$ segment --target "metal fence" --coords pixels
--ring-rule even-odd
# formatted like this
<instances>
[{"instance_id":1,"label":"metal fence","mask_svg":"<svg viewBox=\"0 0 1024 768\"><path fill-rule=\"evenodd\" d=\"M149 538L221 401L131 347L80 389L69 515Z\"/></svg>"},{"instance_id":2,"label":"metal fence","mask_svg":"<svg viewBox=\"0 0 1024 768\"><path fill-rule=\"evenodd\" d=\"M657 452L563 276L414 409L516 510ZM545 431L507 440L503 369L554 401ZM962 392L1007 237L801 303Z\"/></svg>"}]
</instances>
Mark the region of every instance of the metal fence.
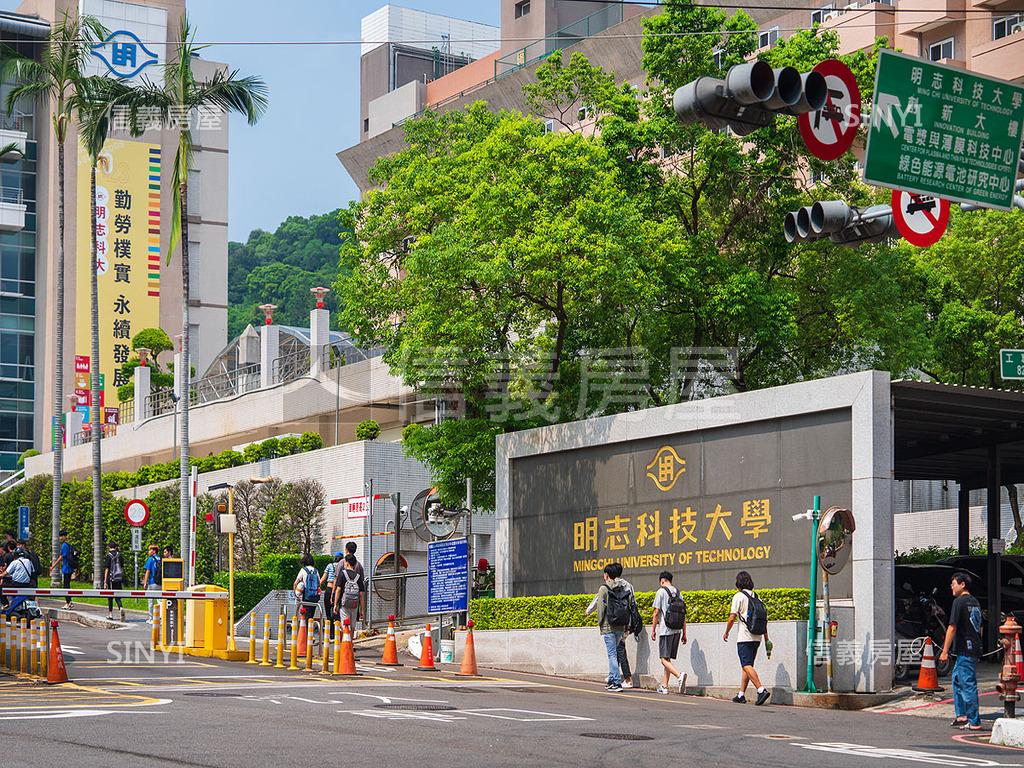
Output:
<instances>
[{"instance_id":1,"label":"metal fence","mask_svg":"<svg viewBox=\"0 0 1024 768\"><path fill-rule=\"evenodd\" d=\"M255 363L232 370L205 377L194 382L191 392L190 403L194 405L207 403L246 393L258 389L260 385L260 363Z\"/></svg>"},{"instance_id":2,"label":"metal fence","mask_svg":"<svg viewBox=\"0 0 1024 768\"><path fill-rule=\"evenodd\" d=\"M164 389L155 391L146 398L146 412L150 418L173 412L176 406L176 399L172 389Z\"/></svg>"},{"instance_id":3,"label":"metal fence","mask_svg":"<svg viewBox=\"0 0 1024 768\"><path fill-rule=\"evenodd\" d=\"M72 436L71 445L76 446L87 444L91 441L91 429L86 429L77 433ZM100 438L103 439L116 435L117 431L117 424L108 424L100 424L101 433Z\"/></svg>"},{"instance_id":4,"label":"metal fence","mask_svg":"<svg viewBox=\"0 0 1024 768\"><path fill-rule=\"evenodd\" d=\"M134 399L121 401L118 406L119 414L118 418L120 424L128 424L134 422L135 418L135 403Z\"/></svg>"},{"instance_id":5,"label":"metal fence","mask_svg":"<svg viewBox=\"0 0 1024 768\"><path fill-rule=\"evenodd\" d=\"M302 377L309 375L311 366L311 353L309 348L302 348L277 358L272 361L271 378L271 384L281 384L290 382Z\"/></svg>"}]
</instances>

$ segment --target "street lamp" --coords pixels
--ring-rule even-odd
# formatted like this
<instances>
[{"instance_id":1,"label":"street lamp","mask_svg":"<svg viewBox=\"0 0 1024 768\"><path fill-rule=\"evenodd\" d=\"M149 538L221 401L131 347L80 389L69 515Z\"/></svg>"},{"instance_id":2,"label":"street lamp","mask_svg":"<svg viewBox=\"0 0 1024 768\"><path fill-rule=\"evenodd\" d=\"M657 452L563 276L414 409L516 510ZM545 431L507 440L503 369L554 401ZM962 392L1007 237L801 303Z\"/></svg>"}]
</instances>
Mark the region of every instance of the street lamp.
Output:
<instances>
[{"instance_id":1,"label":"street lamp","mask_svg":"<svg viewBox=\"0 0 1024 768\"><path fill-rule=\"evenodd\" d=\"M229 537L229 636L228 651L237 651L235 636L234 591L234 559L233 555L234 543L234 536L237 530L237 525L233 510L233 492L234 484L229 482L223 482L209 486L208 490L213 491L226 489L228 498L227 514L220 514L218 520L220 532L227 532Z\"/></svg>"},{"instance_id":2,"label":"street lamp","mask_svg":"<svg viewBox=\"0 0 1024 768\"><path fill-rule=\"evenodd\" d=\"M136 349L139 357L139 366L146 367L148 363L149 356L152 351L150 348L141 347Z\"/></svg>"},{"instance_id":3,"label":"street lamp","mask_svg":"<svg viewBox=\"0 0 1024 768\"><path fill-rule=\"evenodd\" d=\"M330 292L330 288L319 286L310 289L316 300L316 309L324 309L324 301L326 294Z\"/></svg>"},{"instance_id":4,"label":"street lamp","mask_svg":"<svg viewBox=\"0 0 1024 768\"><path fill-rule=\"evenodd\" d=\"M266 325L271 325L273 322L273 312L277 309L277 305L266 303L268 304L263 304L258 307L264 314L264 320Z\"/></svg>"}]
</instances>

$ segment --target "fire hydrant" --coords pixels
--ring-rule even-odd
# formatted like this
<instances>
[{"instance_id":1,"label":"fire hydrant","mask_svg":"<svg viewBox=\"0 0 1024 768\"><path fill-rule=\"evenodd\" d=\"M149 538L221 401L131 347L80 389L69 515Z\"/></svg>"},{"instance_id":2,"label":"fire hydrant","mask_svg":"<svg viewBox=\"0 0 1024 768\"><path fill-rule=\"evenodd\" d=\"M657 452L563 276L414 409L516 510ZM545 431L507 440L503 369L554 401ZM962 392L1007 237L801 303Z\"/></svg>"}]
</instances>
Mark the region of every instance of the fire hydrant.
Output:
<instances>
[{"instance_id":1,"label":"fire hydrant","mask_svg":"<svg viewBox=\"0 0 1024 768\"><path fill-rule=\"evenodd\" d=\"M1005 717L1015 718L1015 703L1021 698L1016 688L1020 679L1018 674L1016 652L1018 637L1023 629L1017 623L1012 614L999 629L1001 637L1000 642L1004 650L1002 667L997 688L1003 700Z\"/></svg>"}]
</instances>

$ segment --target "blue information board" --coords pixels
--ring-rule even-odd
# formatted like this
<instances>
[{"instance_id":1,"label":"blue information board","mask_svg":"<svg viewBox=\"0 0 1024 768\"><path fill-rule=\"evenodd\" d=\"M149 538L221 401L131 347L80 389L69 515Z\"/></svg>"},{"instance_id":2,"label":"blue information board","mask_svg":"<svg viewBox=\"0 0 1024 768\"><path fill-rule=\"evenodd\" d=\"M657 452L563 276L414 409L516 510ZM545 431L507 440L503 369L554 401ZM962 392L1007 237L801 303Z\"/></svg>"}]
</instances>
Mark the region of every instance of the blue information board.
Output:
<instances>
[{"instance_id":1,"label":"blue information board","mask_svg":"<svg viewBox=\"0 0 1024 768\"><path fill-rule=\"evenodd\" d=\"M19 506L19 539L28 541L30 535L30 508L27 506Z\"/></svg>"},{"instance_id":2,"label":"blue information board","mask_svg":"<svg viewBox=\"0 0 1024 768\"><path fill-rule=\"evenodd\" d=\"M468 610L468 543L466 538L453 540L432 542L428 544L428 612L434 614L464 612Z\"/></svg>"}]
</instances>

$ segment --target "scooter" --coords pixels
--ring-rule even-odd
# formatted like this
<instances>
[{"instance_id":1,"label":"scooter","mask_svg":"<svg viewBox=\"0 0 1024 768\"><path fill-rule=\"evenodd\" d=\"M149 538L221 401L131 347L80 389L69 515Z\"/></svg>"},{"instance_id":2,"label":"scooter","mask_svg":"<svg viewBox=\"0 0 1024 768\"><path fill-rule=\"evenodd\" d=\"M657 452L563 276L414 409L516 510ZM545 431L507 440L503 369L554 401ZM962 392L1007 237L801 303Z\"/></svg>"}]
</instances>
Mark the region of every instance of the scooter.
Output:
<instances>
[{"instance_id":1,"label":"scooter","mask_svg":"<svg viewBox=\"0 0 1024 768\"><path fill-rule=\"evenodd\" d=\"M21 595L16 595L11 598L8 604L2 611L2 615L7 618L34 620L41 618L42 614L36 602L27 596Z\"/></svg>"},{"instance_id":2,"label":"scooter","mask_svg":"<svg viewBox=\"0 0 1024 768\"><path fill-rule=\"evenodd\" d=\"M919 667L925 637L931 638L934 648L936 671L939 677L948 675L951 671L953 664L952 658L942 663L939 659L940 650L943 646L948 622L945 612L935 599L937 591L933 590L932 594L919 593L914 600L906 599L897 601L897 611L895 624L896 634L896 643L893 674L896 680L907 680L911 675L913 667ZM906 652L909 645L911 653Z\"/></svg>"}]
</instances>

